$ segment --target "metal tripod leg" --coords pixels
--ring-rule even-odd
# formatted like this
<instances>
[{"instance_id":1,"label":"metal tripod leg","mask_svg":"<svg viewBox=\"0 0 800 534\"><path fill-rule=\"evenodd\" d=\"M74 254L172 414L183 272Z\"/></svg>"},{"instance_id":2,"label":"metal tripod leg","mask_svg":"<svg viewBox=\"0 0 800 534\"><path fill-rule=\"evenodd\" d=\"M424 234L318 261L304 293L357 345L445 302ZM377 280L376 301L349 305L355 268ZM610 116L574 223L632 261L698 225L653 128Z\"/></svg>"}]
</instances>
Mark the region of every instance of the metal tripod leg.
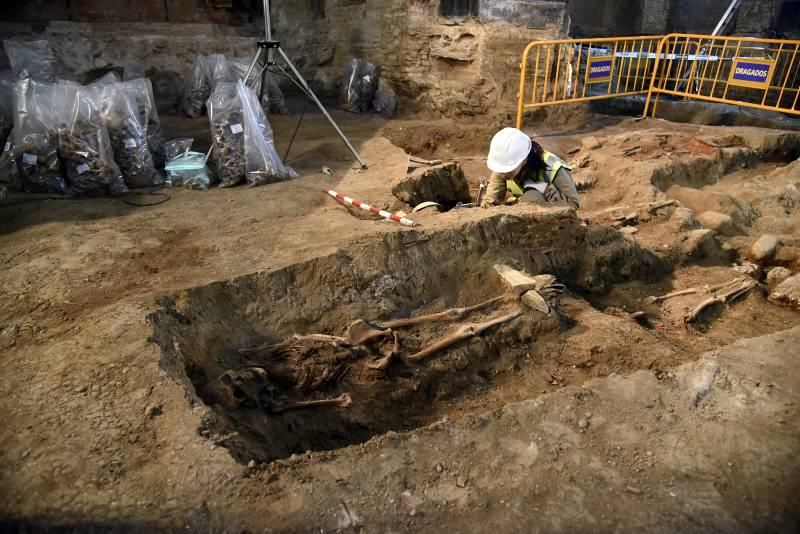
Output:
<instances>
[{"instance_id":1,"label":"metal tripod leg","mask_svg":"<svg viewBox=\"0 0 800 534\"><path fill-rule=\"evenodd\" d=\"M291 70L308 95L314 102L335 130L342 141L351 152L358 162L362 169L366 169L367 165L331 116L312 90L306 81L298 71L284 51L282 47L278 47L277 49L281 57Z\"/></svg>"}]
</instances>

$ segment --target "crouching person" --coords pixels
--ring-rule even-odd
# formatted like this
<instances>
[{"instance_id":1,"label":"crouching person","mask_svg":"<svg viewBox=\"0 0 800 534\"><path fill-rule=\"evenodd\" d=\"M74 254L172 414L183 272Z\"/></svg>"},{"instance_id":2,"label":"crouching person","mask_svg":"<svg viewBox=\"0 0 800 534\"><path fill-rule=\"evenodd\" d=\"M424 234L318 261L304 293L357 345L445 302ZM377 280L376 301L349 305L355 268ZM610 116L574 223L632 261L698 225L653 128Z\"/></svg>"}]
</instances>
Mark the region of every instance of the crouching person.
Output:
<instances>
[{"instance_id":1,"label":"crouching person","mask_svg":"<svg viewBox=\"0 0 800 534\"><path fill-rule=\"evenodd\" d=\"M515 128L505 128L496 134L491 142L487 165L492 172L486 193L481 205L487 207L520 202L530 202L540 204L568 205L575 209L579 208L579 199L576 187L570 172L571 167L555 155L547 151L521 131Z\"/></svg>"}]
</instances>

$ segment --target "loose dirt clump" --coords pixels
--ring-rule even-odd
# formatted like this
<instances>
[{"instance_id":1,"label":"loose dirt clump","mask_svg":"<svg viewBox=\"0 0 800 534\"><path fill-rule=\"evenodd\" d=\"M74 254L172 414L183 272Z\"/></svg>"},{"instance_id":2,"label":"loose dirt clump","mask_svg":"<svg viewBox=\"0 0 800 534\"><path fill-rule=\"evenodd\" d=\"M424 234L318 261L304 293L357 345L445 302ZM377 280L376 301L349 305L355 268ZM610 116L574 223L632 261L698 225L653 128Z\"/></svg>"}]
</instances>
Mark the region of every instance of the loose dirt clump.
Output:
<instances>
[{"instance_id":1,"label":"loose dirt clump","mask_svg":"<svg viewBox=\"0 0 800 534\"><path fill-rule=\"evenodd\" d=\"M448 164L419 168L394 183L391 190L393 195L412 208L424 202L435 202L441 205L445 211L451 209L459 203L469 204L471 200L469 188L463 171L457 163L448 163Z\"/></svg>"}]
</instances>

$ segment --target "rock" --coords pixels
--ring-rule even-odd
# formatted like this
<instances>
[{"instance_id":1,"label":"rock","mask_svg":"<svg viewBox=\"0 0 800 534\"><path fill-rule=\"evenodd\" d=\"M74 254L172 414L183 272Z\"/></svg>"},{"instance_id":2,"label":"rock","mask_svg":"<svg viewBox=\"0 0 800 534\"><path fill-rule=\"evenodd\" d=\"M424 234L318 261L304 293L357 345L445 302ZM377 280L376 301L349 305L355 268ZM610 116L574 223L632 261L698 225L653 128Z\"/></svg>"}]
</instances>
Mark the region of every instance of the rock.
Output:
<instances>
[{"instance_id":1,"label":"rock","mask_svg":"<svg viewBox=\"0 0 800 534\"><path fill-rule=\"evenodd\" d=\"M443 465L441 463L437 463L436 468L437 473L442 473L443 469Z\"/></svg>"},{"instance_id":2,"label":"rock","mask_svg":"<svg viewBox=\"0 0 800 534\"><path fill-rule=\"evenodd\" d=\"M766 261L774 256L778 247L779 243L777 236L770 234L764 234L752 245L750 253L752 258L757 261Z\"/></svg>"},{"instance_id":3,"label":"rock","mask_svg":"<svg viewBox=\"0 0 800 534\"><path fill-rule=\"evenodd\" d=\"M161 405L149 405L145 410L145 417L149 419L160 415L163 413Z\"/></svg>"},{"instance_id":4,"label":"rock","mask_svg":"<svg viewBox=\"0 0 800 534\"><path fill-rule=\"evenodd\" d=\"M502 277L504 281L509 287L511 291L517 295L522 295L529 291L539 287L538 282L535 278L529 276L522 272L502 264L495 264L494 268L498 274Z\"/></svg>"},{"instance_id":5,"label":"rock","mask_svg":"<svg viewBox=\"0 0 800 534\"><path fill-rule=\"evenodd\" d=\"M768 272L766 279L767 285L770 290L774 289L780 284L787 279L793 275L790 270L784 267L775 267Z\"/></svg>"},{"instance_id":6,"label":"rock","mask_svg":"<svg viewBox=\"0 0 800 534\"><path fill-rule=\"evenodd\" d=\"M724 193L674 185L663 184L666 189L667 198L679 201L681 205L692 210L696 214L711 211L728 215L732 219L734 224L740 227L751 225L757 215L754 209L747 203L731 195ZM715 181L697 183L698 187Z\"/></svg>"},{"instance_id":7,"label":"rock","mask_svg":"<svg viewBox=\"0 0 800 534\"><path fill-rule=\"evenodd\" d=\"M631 236L637 233L638 233L638 228L631 226L625 226L620 229L620 232L625 235Z\"/></svg>"},{"instance_id":8,"label":"rock","mask_svg":"<svg viewBox=\"0 0 800 534\"><path fill-rule=\"evenodd\" d=\"M772 301L798 308L800 308L800 272L786 279L775 287L770 294L768 298Z\"/></svg>"},{"instance_id":9,"label":"rock","mask_svg":"<svg viewBox=\"0 0 800 534\"><path fill-rule=\"evenodd\" d=\"M465 488L467 484L467 478L463 477L464 476L460 476L457 478L456 485L460 488Z\"/></svg>"},{"instance_id":10,"label":"rock","mask_svg":"<svg viewBox=\"0 0 800 534\"><path fill-rule=\"evenodd\" d=\"M697 229L686 233L681 244L682 254L689 260L695 261L707 258L720 259L727 259L731 252L723 249L722 245L717 238L717 233L710 229Z\"/></svg>"},{"instance_id":11,"label":"rock","mask_svg":"<svg viewBox=\"0 0 800 534\"><path fill-rule=\"evenodd\" d=\"M254 469L256 468L256 464L255 460L250 460L247 465L248 468L250 469Z\"/></svg>"},{"instance_id":12,"label":"rock","mask_svg":"<svg viewBox=\"0 0 800 534\"><path fill-rule=\"evenodd\" d=\"M800 247L784 246L781 241L773 260L777 263L787 264L791 264L800 262Z\"/></svg>"},{"instance_id":13,"label":"rock","mask_svg":"<svg viewBox=\"0 0 800 534\"><path fill-rule=\"evenodd\" d=\"M643 492L640 489L633 486L628 485L625 490L635 495L639 495Z\"/></svg>"},{"instance_id":14,"label":"rock","mask_svg":"<svg viewBox=\"0 0 800 534\"><path fill-rule=\"evenodd\" d=\"M670 218L676 223L678 230L689 230L698 228L699 224L692 210L684 207L677 207Z\"/></svg>"},{"instance_id":15,"label":"rock","mask_svg":"<svg viewBox=\"0 0 800 534\"><path fill-rule=\"evenodd\" d=\"M736 230L732 218L728 215L722 213L711 211L706 211L697 216L697 220L706 228L711 229L722 235L730 236L735 234Z\"/></svg>"},{"instance_id":16,"label":"rock","mask_svg":"<svg viewBox=\"0 0 800 534\"><path fill-rule=\"evenodd\" d=\"M599 141L596 137L592 136L588 136L583 138L581 142L584 149L591 150L596 150L602 147L601 143Z\"/></svg>"},{"instance_id":17,"label":"rock","mask_svg":"<svg viewBox=\"0 0 800 534\"><path fill-rule=\"evenodd\" d=\"M589 422L587 418L581 418L578 422L578 427L582 430L586 430L589 426Z\"/></svg>"}]
</instances>

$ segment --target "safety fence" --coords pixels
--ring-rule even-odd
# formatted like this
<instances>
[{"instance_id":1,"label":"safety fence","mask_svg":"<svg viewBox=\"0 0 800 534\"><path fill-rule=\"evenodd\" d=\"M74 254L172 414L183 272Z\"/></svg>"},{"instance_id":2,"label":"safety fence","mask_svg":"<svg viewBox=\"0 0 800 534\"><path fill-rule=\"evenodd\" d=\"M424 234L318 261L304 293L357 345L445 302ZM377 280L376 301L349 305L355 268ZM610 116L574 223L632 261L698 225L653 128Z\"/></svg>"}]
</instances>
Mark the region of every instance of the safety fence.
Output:
<instances>
[{"instance_id":1,"label":"safety fence","mask_svg":"<svg viewBox=\"0 0 800 534\"><path fill-rule=\"evenodd\" d=\"M659 45L658 58L653 70L645 116L650 112L655 116L661 95L723 103L800 115L798 96L800 96L800 41L737 37L726 37L685 34L672 34L664 37Z\"/></svg>"},{"instance_id":2,"label":"safety fence","mask_svg":"<svg viewBox=\"0 0 800 534\"><path fill-rule=\"evenodd\" d=\"M659 97L697 99L798 114L798 86L800 82L800 41L680 34L671 34L666 36L599 39L570 39L532 42L526 48L522 57L517 119L517 127L521 127L524 114L529 109L635 95L647 95L645 114L656 114Z\"/></svg>"},{"instance_id":3,"label":"safety fence","mask_svg":"<svg viewBox=\"0 0 800 534\"><path fill-rule=\"evenodd\" d=\"M521 127L523 114L526 110L562 104L582 102L648 93L661 36L596 39L568 39L531 42L526 48L522 59L518 106L517 127Z\"/></svg>"}]
</instances>

